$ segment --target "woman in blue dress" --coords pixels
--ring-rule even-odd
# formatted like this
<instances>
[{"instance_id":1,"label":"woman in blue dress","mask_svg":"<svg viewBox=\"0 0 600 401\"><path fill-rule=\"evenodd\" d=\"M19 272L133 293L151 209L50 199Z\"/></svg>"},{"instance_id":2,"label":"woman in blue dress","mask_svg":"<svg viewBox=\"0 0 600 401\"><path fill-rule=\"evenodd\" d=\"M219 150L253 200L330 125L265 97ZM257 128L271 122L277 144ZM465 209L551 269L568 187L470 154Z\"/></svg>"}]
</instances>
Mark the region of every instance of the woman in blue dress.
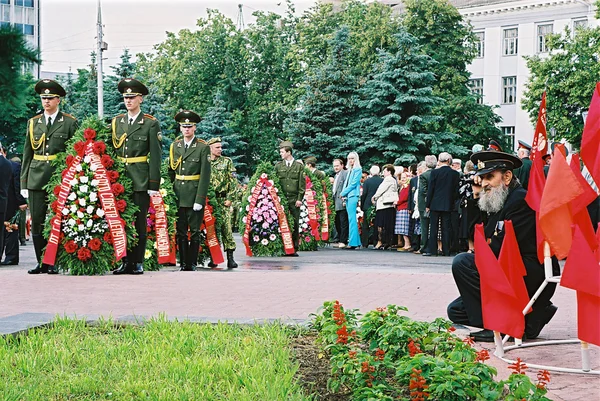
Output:
<instances>
[{"instance_id":1,"label":"woman in blue dress","mask_svg":"<svg viewBox=\"0 0 600 401\"><path fill-rule=\"evenodd\" d=\"M350 152L347 157L347 168L349 172L347 175L341 195L346 201L346 210L348 215L349 227L349 246L345 249L355 249L361 246L361 242L358 228L357 213L358 202L360 198L360 183L362 175L362 170L357 152Z\"/></svg>"}]
</instances>

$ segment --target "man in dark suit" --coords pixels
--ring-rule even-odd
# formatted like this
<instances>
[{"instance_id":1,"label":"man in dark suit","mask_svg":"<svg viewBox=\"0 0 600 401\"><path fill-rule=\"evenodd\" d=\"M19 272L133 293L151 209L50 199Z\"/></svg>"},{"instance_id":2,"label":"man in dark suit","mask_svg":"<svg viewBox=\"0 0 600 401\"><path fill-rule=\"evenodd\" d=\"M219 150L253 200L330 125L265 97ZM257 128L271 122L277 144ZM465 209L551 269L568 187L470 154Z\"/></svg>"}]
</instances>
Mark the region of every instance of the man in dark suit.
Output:
<instances>
[{"instance_id":1,"label":"man in dark suit","mask_svg":"<svg viewBox=\"0 0 600 401\"><path fill-rule=\"evenodd\" d=\"M349 230L349 226L348 217L346 211L346 207L341 195L348 171L344 169L344 162L340 159L334 159L333 164L333 168L335 173L333 187L333 195L336 214L335 217L335 226L339 241L338 248L345 248L348 242Z\"/></svg>"},{"instance_id":2,"label":"man in dark suit","mask_svg":"<svg viewBox=\"0 0 600 401\"><path fill-rule=\"evenodd\" d=\"M361 202L361 208L365 214L363 219L362 226L361 242L367 249L370 239L372 243L374 238L370 238L369 231L369 221L367 218L367 211L373 206L372 199L383 179L380 175L380 167L374 164L370 169L370 177L365 180L363 184L360 202Z\"/></svg>"},{"instance_id":3,"label":"man in dark suit","mask_svg":"<svg viewBox=\"0 0 600 401\"><path fill-rule=\"evenodd\" d=\"M27 203L20 192L20 173L21 167L20 163L10 161L12 172L9 182L6 213L4 221L10 221L15 215L19 209L24 213L27 207ZM18 265L19 261L19 230L5 231L4 242L4 248L0 248L0 252L4 252L5 258L0 264L3 265ZM0 154L5 158L6 152L0 143Z\"/></svg>"},{"instance_id":4,"label":"man in dark suit","mask_svg":"<svg viewBox=\"0 0 600 401\"><path fill-rule=\"evenodd\" d=\"M522 163L516 156L495 151L474 153L470 158L479 169L473 183L474 198L477 198L486 237L495 256L499 256L505 234L504 220L512 220L520 252L527 274L524 279L529 296L532 297L545 279L544 265L538 261L536 237L536 216L525 200L526 192L513 175L513 168L521 166ZM460 296L449 304L447 311L449 319L455 323L476 327L483 327L481 300L480 277L475 264L475 257L473 253L461 253L455 257L452 263L452 271ZM530 339L536 338L542 329L551 319L558 309L550 301L557 284L550 283L543 290L533 305L533 311L526 316L525 336ZM471 334L476 341L493 341L493 333L488 329ZM553 275L560 275L558 261L553 258Z\"/></svg>"},{"instance_id":5,"label":"man in dark suit","mask_svg":"<svg viewBox=\"0 0 600 401\"><path fill-rule=\"evenodd\" d=\"M5 228L4 223L6 220L6 214L9 195L8 195L10 184L13 178L12 173L13 175L11 163L5 158L2 146L0 143L0 214L0 250L4 249Z\"/></svg>"},{"instance_id":6,"label":"man in dark suit","mask_svg":"<svg viewBox=\"0 0 600 401\"><path fill-rule=\"evenodd\" d=\"M450 252L450 216L458 196L458 190L459 174L450 167L452 160L452 156L446 152L442 152L438 158L440 166L432 171L430 176L427 196L426 209L430 214L431 223L428 248L428 252L424 252L423 256L437 256L437 243L438 231L441 221L442 239L442 251L444 256L449 256Z\"/></svg>"},{"instance_id":7,"label":"man in dark suit","mask_svg":"<svg viewBox=\"0 0 600 401\"><path fill-rule=\"evenodd\" d=\"M532 162L530 159L531 146L523 141L519 140L518 142L519 144L517 152L517 156L522 160L522 166L514 170L514 174L516 178L518 178L523 188L526 190L528 189L528 184Z\"/></svg>"},{"instance_id":8,"label":"man in dark suit","mask_svg":"<svg viewBox=\"0 0 600 401\"><path fill-rule=\"evenodd\" d=\"M433 155L427 155L424 160L425 166L425 170L419 176L418 186L417 207L420 216L421 234L421 248L414 252L418 254L427 253L428 249L430 224L430 216L428 211L426 211L427 196L429 183L431 172L437 166L437 157Z\"/></svg>"}]
</instances>

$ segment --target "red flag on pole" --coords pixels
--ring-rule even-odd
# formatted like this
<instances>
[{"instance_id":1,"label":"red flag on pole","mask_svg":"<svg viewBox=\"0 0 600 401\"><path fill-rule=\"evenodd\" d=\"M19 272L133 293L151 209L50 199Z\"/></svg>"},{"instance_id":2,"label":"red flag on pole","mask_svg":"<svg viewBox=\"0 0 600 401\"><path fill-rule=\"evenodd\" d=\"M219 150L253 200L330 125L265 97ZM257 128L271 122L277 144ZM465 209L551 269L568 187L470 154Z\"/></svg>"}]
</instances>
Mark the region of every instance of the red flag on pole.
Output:
<instances>
[{"instance_id":1,"label":"red flag on pole","mask_svg":"<svg viewBox=\"0 0 600 401\"><path fill-rule=\"evenodd\" d=\"M553 252L559 260L565 258L568 254L571 247L572 237L571 227L573 223L573 218L570 203L578 197L583 194L584 191L563 155L560 151L555 151L542 197L540 205L539 218L539 226L546 240L549 244Z\"/></svg>"},{"instance_id":2,"label":"red flag on pole","mask_svg":"<svg viewBox=\"0 0 600 401\"><path fill-rule=\"evenodd\" d=\"M582 136L581 147L581 157L595 182L600 185L600 105L600 81L596 85L592 99L588 110L588 114L586 119Z\"/></svg>"},{"instance_id":3,"label":"red flag on pole","mask_svg":"<svg viewBox=\"0 0 600 401\"><path fill-rule=\"evenodd\" d=\"M527 273L521 256L512 221L506 220L504 223L504 231L505 233L498 261L510 283L521 306L521 311L527 305L530 299L523 277L527 275ZM533 309L530 308L528 312Z\"/></svg>"},{"instance_id":4,"label":"red flag on pole","mask_svg":"<svg viewBox=\"0 0 600 401\"><path fill-rule=\"evenodd\" d=\"M511 335L516 338L521 338L524 332L525 320L522 311L523 307L518 300L514 290L495 256L487 243L482 224L478 224L475 229L475 261L480 277L480 282L483 324L484 328Z\"/></svg>"},{"instance_id":5,"label":"red flag on pole","mask_svg":"<svg viewBox=\"0 0 600 401\"><path fill-rule=\"evenodd\" d=\"M536 220L539 221L539 216L540 204L546 180L544 173L544 167L545 163L542 157L548 153L548 144L546 126L547 119L546 104L546 92L544 92L541 100L536 127L532 144L532 151L531 155L532 165L531 167L526 200L531 209L536 210ZM543 261L543 236L538 223L536 226L536 233L538 257L541 262Z\"/></svg>"},{"instance_id":6,"label":"red flag on pole","mask_svg":"<svg viewBox=\"0 0 600 401\"><path fill-rule=\"evenodd\" d=\"M573 216L573 223L579 227L587 241L591 249L595 250L598 246L595 234L595 230L592 224L587 208L588 205L595 200L598 195L585 179L582 174L580 168L579 157L577 154L573 154L571 159L570 166L579 183L582 187L584 192L571 202L571 209Z\"/></svg>"}]
</instances>

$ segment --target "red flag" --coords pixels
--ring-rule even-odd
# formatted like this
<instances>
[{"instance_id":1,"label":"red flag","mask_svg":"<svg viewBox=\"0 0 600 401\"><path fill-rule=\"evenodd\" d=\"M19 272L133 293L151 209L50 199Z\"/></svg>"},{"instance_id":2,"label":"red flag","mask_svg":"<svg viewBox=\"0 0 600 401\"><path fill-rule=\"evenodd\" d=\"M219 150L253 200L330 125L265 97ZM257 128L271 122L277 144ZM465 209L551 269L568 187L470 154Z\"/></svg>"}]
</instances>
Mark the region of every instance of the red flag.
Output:
<instances>
[{"instance_id":1,"label":"red flag","mask_svg":"<svg viewBox=\"0 0 600 401\"><path fill-rule=\"evenodd\" d=\"M523 277L527 275L527 273L521 256L513 226L512 221L506 220L504 223L504 231L505 233L498 261L510 283L521 306L521 311L526 306L530 299L528 293ZM529 312L533 309L530 308Z\"/></svg>"},{"instance_id":2,"label":"red flag","mask_svg":"<svg viewBox=\"0 0 600 401\"><path fill-rule=\"evenodd\" d=\"M583 292L577 292L578 320L578 338L583 341L600 346L600 298Z\"/></svg>"},{"instance_id":3,"label":"red flag","mask_svg":"<svg viewBox=\"0 0 600 401\"><path fill-rule=\"evenodd\" d=\"M487 243L482 224L477 224L475 231L475 263L480 275L480 282L483 322L484 328L511 335L516 338L521 338L524 332L525 321L521 306L515 292L498 261Z\"/></svg>"},{"instance_id":4,"label":"red flag","mask_svg":"<svg viewBox=\"0 0 600 401\"><path fill-rule=\"evenodd\" d=\"M581 230L591 249L595 249L599 246L596 240L595 233L587 208L588 205L595 200L598 195L585 179L582 174L580 169L579 158L578 154L573 154L571 159L570 166L573 172L583 189L583 193L570 203L573 216L573 221Z\"/></svg>"},{"instance_id":5,"label":"red flag","mask_svg":"<svg viewBox=\"0 0 600 401\"><path fill-rule=\"evenodd\" d=\"M581 145L581 156L588 170L597 184L600 183L600 156L599 152L600 146L600 82L597 82L589 108L583 131Z\"/></svg>"},{"instance_id":6,"label":"red flag","mask_svg":"<svg viewBox=\"0 0 600 401\"><path fill-rule=\"evenodd\" d=\"M542 157L548 153L548 144L546 128L547 115L546 110L546 92L544 92L541 100L536 127L532 144L532 151L531 155L532 165L531 167L526 200L531 209L536 210L536 221L539 222L539 216L540 204L546 180L544 173L545 162ZM543 236L538 223L536 226L536 236L539 262L543 262Z\"/></svg>"},{"instance_id":7,"label":"red flag","mask_svg":"<svg viewBox=\"0 0 600 401\"><path fill-rule=\"evenodd\" d=\"M573 218L570 203L583 193L583 189L560 151L555 151L553 157L547 180L541 200L539 215L539 226L551 248L553 252L559 260L565 258L568 254L571 247L572 238L571 227L573 223Z\"/></svg>"}]
</instances>

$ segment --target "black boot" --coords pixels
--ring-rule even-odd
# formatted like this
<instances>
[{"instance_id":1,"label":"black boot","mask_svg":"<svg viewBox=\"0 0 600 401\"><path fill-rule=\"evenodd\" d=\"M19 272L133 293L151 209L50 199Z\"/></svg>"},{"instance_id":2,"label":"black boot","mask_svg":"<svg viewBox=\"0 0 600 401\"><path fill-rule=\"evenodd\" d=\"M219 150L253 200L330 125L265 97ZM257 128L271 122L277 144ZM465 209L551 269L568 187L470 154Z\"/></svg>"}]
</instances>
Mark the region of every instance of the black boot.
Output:
<instances>
[{"instance_id":1,"label":"black boot","mask_svg":"<svg viewBox=\"0 0 600 401\"><path fill-rule=\"evenodd\" d=\"M131 274L135 275L139 275L144 273L143 264L146 248L146 242L147 238L145 234L144 235L140 235L138 243L135 247L135 249L133 253L134 257L134 263L132 263L132 270Z\"/></svg>"},{"instance_id":2,"label":"black boot","mask_svg":"<svg viewBox=\"0 0 600 401\"><path fill-rule=\"evenodd\" d=\"M34 243L34 249L38 263L34 269L28 270L28 274L33 274L48 273L48 266L43 264L42 263L42 256L44 248L46 245L46 241L41 234L32 235L33 245Z\"/></svg>"},{"instance_id":3,"label":"black boot","mask_svg":"<svg viewBox=\"0 0 600 401\"><path fill-rule=\"evenodd\" d=\"M188 259L189 257L189 242L186 240L178 240L178 244L180 263L181 266L180 271L191 271Z\"/></svg>"},{"instance_id":4,"label":"black boot","mask_svg":"<svg viewBox=\"0 0 600 401\"><path fill-rule=\"evenodd\" d=\"M233 256L234 250L226 250L227 258L227 268L230 269L237 268L238 266L238 264L234 261Z\"/></svg>"},{"instance_id":5,"label":"black boot","mask_svg":"<svg viewBox=\"0 0 600 401\"><path fill-rule=\"evenodd\" d=\"M113 271L113 274L118 275L127 274L131 274L132 270L133 270L131 265L128 261L128 257L125 257L121 259L122 263L121 266L117 269Z\"/></svg>"},{"instance_id":6,"label":"black boot","mask_svg":"<svg viewBox=\"0 0 600 401\"><path fill-rule=\"evenodd\" d=\"M213 261L212 256L210 256L210 260L208 264L206 265L211 268L215 268L218 267L218 264L215 264Z\"/></svg>"},{"instance_id":7,"label":"black boot","mask_svg":"<svg viewBox=\"0 0 600 401\"><path fill-rule=\"evenodd\" d=\"M199 250L200 245L198 241L191 241L190 243L188 253L189 251L188 260L187 258L188 269L192 271L196 271L198 262L198 258Z\"/></svg>"},{"instance_id":8,"label":"black boot","mask_svg":"<svg viewBox=\"0 0 600 401\"><path fill-rule=\"evenodd\" d=\"M55 267L57 266L48 266L47 268L48 270L48 274L57 274L59 273L57 268Z\"/></svg>"}]
</instances>

